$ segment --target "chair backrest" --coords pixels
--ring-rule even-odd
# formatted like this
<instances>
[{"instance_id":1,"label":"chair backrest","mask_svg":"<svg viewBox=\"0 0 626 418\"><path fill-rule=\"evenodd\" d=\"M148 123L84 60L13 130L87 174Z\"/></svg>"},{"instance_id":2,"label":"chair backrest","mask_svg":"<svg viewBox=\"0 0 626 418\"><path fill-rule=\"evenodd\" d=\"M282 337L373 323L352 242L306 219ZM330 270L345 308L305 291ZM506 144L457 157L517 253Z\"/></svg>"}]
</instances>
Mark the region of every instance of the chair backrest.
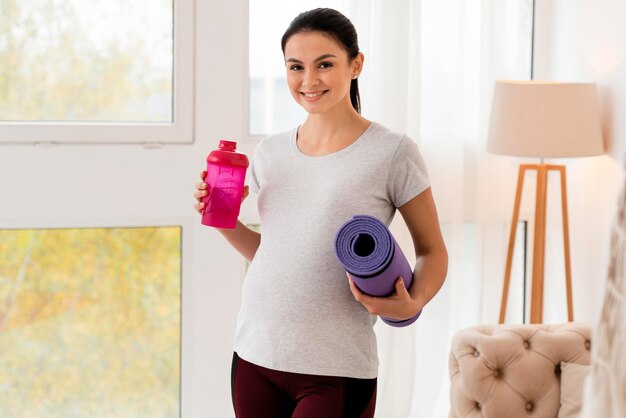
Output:
<instances>
[{"instance_id":1,"label":"chair backrest","mask_svg":"<svg viewBox=\"0 0 626 418\"><path fill-rule=\"evenodd\" d=\"M560 364L564 362L590 365L591 325L579 323L566 323L557 325L534 324L530 325L481 325L461 330L453 337L449 361L449 368L451 383L451 418L464 417L476 417L513 418L538 416L545 417L557 417L560 405Z\"/></svg>"}]
</instances>

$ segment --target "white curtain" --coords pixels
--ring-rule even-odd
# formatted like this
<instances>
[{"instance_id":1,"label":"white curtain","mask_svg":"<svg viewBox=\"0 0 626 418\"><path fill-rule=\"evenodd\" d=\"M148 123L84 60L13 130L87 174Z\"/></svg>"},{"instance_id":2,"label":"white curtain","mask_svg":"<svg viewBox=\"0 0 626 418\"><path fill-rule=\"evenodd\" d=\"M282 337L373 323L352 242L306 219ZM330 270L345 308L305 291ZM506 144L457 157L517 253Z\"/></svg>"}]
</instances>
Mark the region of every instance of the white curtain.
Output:
<instances>
[{"instance_id":1,"label":"white curtain","mask_svg":"<svg viewBox=\"0 0 626 418\"><path fill-rule=\"evenodd\" d=\"M376 327L381 360L377 416L386 418L445 417L449 412L448 357L450 339L457 330L473 324L497 321L508 228L518 161L489 155L484 152L493 83L496 78L528 79L530 74L532 7L530 0L485 0L469 2L461 0L396 0L392 1L372 0L350 2L350 16L359 31L361 49L365 55L365 67L360 83L364 116L410 136L418 143L427 163L450 259L448 277L441 291L427 307L416 324L405 329L394 329L379 322ZM399 215L391 226L406 255L413 255L412 241Z\"/></svg>"}]
</instances>

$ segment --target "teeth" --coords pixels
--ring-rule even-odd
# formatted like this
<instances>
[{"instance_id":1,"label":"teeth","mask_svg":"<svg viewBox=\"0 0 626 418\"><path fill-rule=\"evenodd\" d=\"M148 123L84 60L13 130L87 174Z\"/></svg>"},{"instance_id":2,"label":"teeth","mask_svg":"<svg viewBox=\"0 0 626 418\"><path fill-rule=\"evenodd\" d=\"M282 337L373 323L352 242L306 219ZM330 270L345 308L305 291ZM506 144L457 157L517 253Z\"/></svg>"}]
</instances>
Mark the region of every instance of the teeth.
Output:
<instances>
[{"instance_id":1,"label":"teeth","mask_svg":"<svg viewBox=\"0 0 626 418\"><path fill-rule=\"evenodd\" d=\"M317 92L315 93L303 93L305 96L311 98L319 96L323 94L323 92Z\"/></svg>"}]
</instances>

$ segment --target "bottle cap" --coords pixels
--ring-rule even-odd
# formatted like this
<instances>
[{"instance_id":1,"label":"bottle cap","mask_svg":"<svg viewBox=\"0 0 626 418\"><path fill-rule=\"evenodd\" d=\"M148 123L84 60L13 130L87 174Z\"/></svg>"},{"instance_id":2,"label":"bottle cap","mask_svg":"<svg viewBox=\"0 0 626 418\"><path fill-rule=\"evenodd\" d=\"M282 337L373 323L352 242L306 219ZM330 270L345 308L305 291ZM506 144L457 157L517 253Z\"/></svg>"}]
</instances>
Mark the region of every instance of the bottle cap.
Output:
<instances>
[{"instance_id":1,"label":"bottle cap","mask_svg":"<svg viewBox=\"0 0 626 418\"><path fill-rule=\"evenodd\" d=\"M219 144L217 149L210 152L206 159L208 163L245 167L249 167L249 162L247 156L243 153L237 152L236 149L237 142L225 140L220 140Z\"/></svg>"},{"instance_id":2,"label":"bottle cap","mask_svg":"<svg viewBox=\"0 0 626 418\"><path fill-rule=\"evenodd\" d=\"M237 143L233 141L224 140L220 140L219 147L220 150L227 151L235 151Z\"/></svg>"}]
</instances>

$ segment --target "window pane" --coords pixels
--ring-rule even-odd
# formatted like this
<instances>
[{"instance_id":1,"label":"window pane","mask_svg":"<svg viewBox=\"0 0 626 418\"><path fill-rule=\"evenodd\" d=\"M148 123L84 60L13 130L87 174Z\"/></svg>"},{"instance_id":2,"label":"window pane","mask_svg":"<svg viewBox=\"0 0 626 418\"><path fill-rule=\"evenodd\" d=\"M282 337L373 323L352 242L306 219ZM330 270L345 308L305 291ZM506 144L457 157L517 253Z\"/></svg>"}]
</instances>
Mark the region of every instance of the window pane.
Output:
<instances>
[{"instance_id":1,"label":"window pane","mask_svg":"<svg viewBox=\"0 0 626 418\"><path fill-rule=\"evenodd\" d=\"M140 228L10 230L0 230L0 371L0 417L178 417L180 408L181 227L150 227Z\"/></svg>"},{"instance_id":2,"label":"window pane","mask_svg":"<svg viewBox=\"0 0 626 418\"><path fill-rule=\"evenodd\" d=\"M348 16L348 0L338 0L328 1L321 5L319 1L305 0L295 2L290 0L249 0L249 14L250 18L249 27L249 129L251 135L262 135L279 132L295 127L306 119L306 113L293 100L287 86L283 56L280 45L281 37L291 21L300 13L318 7L328 7L336 9Z\"/></svg>"},{"instance_id":3,"label":"window pane","mask_svg":"<svg viewBox=\"0 0 626 418\"><path fill-rule=\"evenodd\" d=\"M173 0L99 0L95 1L73 0L5 0L0 2L0 121L171 122L173 117Z\"/></svg>"}]
</instances>

